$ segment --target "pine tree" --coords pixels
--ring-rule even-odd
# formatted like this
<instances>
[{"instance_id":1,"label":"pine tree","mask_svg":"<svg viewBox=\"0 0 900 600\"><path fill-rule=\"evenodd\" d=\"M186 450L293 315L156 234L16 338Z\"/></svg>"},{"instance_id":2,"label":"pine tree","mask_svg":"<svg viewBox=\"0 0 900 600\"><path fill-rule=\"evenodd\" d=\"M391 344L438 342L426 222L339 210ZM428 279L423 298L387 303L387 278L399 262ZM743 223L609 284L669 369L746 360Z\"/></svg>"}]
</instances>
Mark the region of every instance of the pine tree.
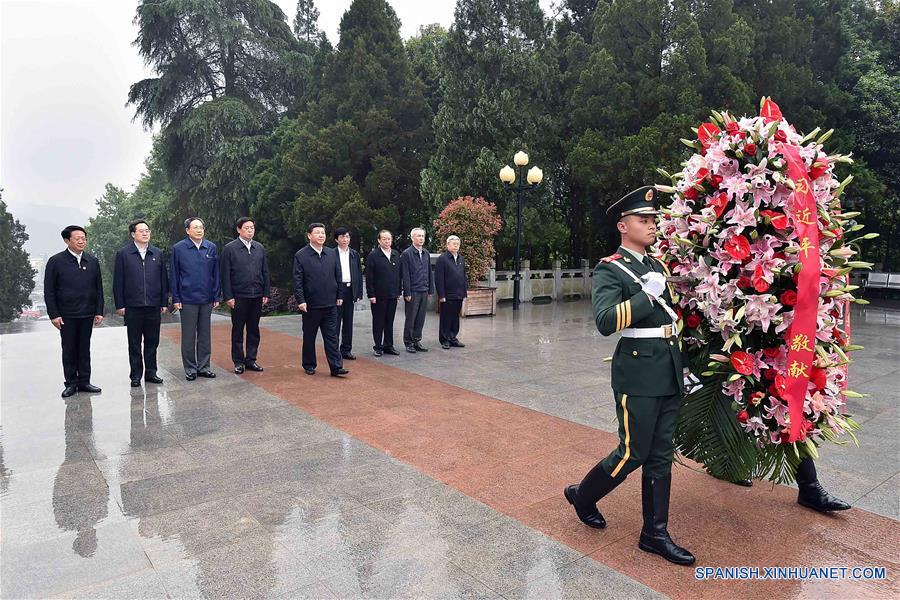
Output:
<instances>
[{"instance_id":1,"label":"pine tree","mask_svg":"<svg viewBox=\"0 0 900 600\"><path fill-rule=\"evenodd\" d=\"M23 308L30 305L29 297L35 285L34 278L36 272L31 266L28 253L23 248L29 236L25 231L25 227L8 212L6 204L0 199L0 254L3 258L0 262L0 322L8 322L15 318Z\"/></svg>"}]
</instances>

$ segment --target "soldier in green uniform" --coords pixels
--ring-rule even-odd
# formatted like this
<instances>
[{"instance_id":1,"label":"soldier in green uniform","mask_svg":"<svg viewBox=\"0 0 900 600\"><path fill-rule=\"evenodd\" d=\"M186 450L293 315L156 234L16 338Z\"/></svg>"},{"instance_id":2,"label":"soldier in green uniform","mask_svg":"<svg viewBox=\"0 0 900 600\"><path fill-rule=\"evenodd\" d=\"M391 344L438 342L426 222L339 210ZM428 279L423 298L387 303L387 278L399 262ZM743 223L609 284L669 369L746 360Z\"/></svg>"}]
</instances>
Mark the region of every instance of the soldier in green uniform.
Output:
<instances>
[{"instance_id":1,"label":"soldier in green uniform","mask_svg":"<svg viewBox=\"0 0 900 600\"><path fill-rule=\"evenodd\" d=\"M642 466L642 493L643 525L638 548L660 555L675 564L690 565L696 560L691 553L673 542L667 530L674 434L684 388L684 378L676 315L672 309L674 292L666 283L664 264L646 254L646 248L655 242L657 210L653 200L653 187L643 187L626 195L607 210L621 235L621 245L617 253L602 259L593 272L592 305L597 329L605 336L620 332L621 337L612 359L612 382L619 425L619 443L616 449L592 469L578 485L569 486L563 491L582 523L602 530L607 524L596 503L621 483L631 471Z\"/></svg>"}]
</instances>

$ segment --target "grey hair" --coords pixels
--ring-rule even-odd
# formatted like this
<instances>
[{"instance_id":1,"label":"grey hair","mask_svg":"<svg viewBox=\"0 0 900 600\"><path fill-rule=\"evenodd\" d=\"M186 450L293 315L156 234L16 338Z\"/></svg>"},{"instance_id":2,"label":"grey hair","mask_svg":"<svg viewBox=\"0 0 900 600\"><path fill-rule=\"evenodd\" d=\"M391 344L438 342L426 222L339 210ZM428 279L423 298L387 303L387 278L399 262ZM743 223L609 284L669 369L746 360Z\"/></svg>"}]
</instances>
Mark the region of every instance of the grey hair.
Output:
<instances>
[{"instance_id":1,"label":"grey hair","mask_svg":"<svg viewBox=\"0 0 900 600\"><path fill-rule=\"evenodd\" d=\"M459 237L455 235L452 235L448 237L446 241L448 243L451 241L461 241Z\"/></svg>"},{"instance_id":2,"label":"grey hair","mask_svg":"<svg viewBox=\"0 0 900 600\"><path fill-rule=\"evenodd\" d=\"M426 232L424 228L420 227L415 227L411 229L410 233L410 237L418 231L420 231L424 234L426 234Z\"/></svg>"}]
</instances>

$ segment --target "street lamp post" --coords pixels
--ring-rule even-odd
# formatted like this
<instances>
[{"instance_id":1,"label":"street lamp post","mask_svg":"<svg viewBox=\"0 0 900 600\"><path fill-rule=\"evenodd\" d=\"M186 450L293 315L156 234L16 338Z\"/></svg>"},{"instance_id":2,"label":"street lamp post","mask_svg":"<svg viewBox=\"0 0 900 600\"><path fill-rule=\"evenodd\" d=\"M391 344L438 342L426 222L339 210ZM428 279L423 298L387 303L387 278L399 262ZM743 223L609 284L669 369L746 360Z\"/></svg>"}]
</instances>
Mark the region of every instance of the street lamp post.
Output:
<instances>
[{"instance_id":1,"label":"street lamp post","mask_svg":"<svg viewBox=\"0 0 900 600\"><path fill-rule=\"evenodd\" d=\"M528 156L525 152L519 151L514 156L515 169L507 165L500 170L499 176L506 189L512 189L516 194L516 236L515 241L514 264L513 310L518 312L520 300L520 254L522 219L522 208L525 193L536 189L541 182L543 177L542 170L535 166L529 169L524 180L521 175L524 168L528 163ZM514 184L518 178L518 183Z\"/></svg>"}]
</instances>

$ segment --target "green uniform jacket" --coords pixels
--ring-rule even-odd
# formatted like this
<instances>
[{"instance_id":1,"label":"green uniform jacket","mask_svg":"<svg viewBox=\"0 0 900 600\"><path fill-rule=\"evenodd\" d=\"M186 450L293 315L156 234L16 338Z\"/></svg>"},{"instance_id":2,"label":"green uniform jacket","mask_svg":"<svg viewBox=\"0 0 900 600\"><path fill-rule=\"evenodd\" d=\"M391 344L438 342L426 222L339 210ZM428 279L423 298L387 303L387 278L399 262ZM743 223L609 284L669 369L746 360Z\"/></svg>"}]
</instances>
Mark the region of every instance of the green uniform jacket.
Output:
<instances>
[{"instance_id":1,"label":"green uniform jacket","mask_svg":"<svg viewBox=\"0 0 900 600\"><path fill-rule=\"evenodd\" d=\"M612 262L618 262L639 278L651 270L638 261L624 249L620 247L617 255L602 259L594 269L592 280L592 307L597 329L604 336L612 335L627 327L652 328L671 324L672 320L666 311L641 290L642 286ZM631 338L621 337L612 358L612 387L615 392L636 396L663 396L684 393L680 341L676 338ZM674 306L671 287L667 286L663 297L670 308ZM651 257L652 270L665 274L664 265Z\"/></svg>"}]
</instances>

